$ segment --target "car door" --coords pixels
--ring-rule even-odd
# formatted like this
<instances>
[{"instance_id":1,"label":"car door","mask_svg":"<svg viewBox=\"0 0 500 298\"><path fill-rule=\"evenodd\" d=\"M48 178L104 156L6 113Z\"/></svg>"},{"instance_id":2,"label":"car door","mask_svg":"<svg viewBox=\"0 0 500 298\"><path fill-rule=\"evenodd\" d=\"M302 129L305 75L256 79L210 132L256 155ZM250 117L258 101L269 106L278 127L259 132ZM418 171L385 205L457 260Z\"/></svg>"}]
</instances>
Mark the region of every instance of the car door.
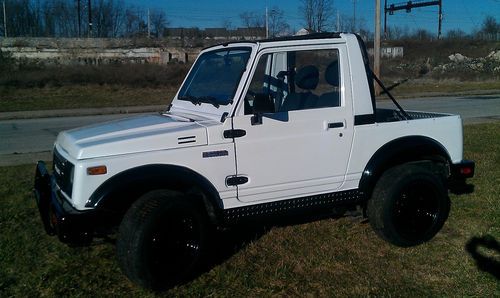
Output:
<instances>
[{"instance_id":1,"label":"car door","mask_svg":"<svg viewBox=\"0 0 500 298\"><path fill-rule=\"evenodd\" d=\"M353 118L350 82L344 78L349 78L345 45L340 45L313 48L307 47L262 51L259 55L251 80L245 92L244 104L240 102L241 107L233 118L233 129L246 132L244 136L235 139L236 162L238 199L243 202L265 201L298 197L333 192L343 185L350 154L353 135Z\"/></svg>"}]
</instances>

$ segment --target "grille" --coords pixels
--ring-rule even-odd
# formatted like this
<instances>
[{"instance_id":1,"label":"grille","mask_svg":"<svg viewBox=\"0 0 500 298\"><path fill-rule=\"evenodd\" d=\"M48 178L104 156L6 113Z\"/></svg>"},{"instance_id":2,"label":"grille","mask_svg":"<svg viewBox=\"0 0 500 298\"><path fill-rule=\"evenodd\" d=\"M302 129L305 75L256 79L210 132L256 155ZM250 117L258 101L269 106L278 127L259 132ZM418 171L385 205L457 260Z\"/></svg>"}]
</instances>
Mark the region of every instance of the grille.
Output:
<instances>
[{"instance_id":1,"label":"grille","mask_svg":"<svg viewBox=\"0 0 500 298\"><path fill-rule=\"evenodd\" d=\"M74 165L68 161L55 149L53 159L53 175L57 184L61 189L67 196L71 197L72 193L72 182L73 176L72 178L73 173Z\"/></svg>"}]
</instances>

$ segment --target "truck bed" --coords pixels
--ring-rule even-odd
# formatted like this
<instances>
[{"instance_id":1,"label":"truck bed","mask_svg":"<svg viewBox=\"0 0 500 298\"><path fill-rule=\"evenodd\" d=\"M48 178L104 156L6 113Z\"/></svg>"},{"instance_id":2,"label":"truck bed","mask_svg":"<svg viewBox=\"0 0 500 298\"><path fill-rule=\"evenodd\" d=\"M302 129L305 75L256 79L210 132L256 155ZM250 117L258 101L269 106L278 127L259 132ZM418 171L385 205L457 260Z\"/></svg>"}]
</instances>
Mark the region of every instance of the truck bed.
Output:
<instances>
[{"instance_id":1,"label":"truck bed","mask_svg":"<svg viewBox=\"0 0 500 298\"><path fill-rule=\"evenodd\" d=\"M395 122L402 121L406 120L403 114L399 110L393 109L382 109L376 108L376 122L380 123L389 122ZM411 111L405 111L412 119L419 119L436 118L450 116L450 114L436 113L429 112Z\"/></svg>"}]
</instances>

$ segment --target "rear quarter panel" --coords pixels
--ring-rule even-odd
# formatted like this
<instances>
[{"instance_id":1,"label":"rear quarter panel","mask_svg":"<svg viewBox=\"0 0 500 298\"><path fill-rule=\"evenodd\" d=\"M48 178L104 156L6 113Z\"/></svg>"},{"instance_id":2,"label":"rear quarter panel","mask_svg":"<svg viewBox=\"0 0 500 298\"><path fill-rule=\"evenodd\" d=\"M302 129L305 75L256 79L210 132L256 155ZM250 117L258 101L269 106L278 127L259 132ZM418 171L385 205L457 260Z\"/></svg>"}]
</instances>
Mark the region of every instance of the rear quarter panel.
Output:
<instances>
[{"instance_id":1,"label":"rear quarter panel","mask_svg":"<svg viewBox=\"0 0 500 298\"><path fill-rule=\"evenodd\" d=\"M362 125L355 126L353 142L351 155L346 176L346 180L343 189L357 188L363 171L370 159L377 150L389 142L396 139L407 136L423 136L428 137L436 141L444 147L453 163L461 161L463 156L463 140L462 121L459 115L448 115L442 117L410 120Z\"/></svg>"}]
</instances>

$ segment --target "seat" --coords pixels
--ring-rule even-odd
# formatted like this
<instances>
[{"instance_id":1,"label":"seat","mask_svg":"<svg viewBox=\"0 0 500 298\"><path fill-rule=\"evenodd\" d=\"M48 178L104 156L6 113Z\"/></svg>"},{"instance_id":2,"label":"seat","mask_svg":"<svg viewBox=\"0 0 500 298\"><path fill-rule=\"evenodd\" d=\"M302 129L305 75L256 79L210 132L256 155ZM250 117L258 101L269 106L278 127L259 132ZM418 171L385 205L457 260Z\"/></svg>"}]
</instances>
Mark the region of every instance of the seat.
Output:
<instances>
[{"instance_id":1,"label":"seat","mask_svg":"<svg viewBox=\"0 0 500 298\"><path fill-rule=\"evenodd\" d=\"M306 109L312 108L316 105L319 97L311 92L318 86L319 80L319 72L316 66L310 65L303 67L299 69L295 75L295 83L297 87L306 91L304 92L290 93L285 99L282 106L281 105L280 111L288 111Z\"/></svg>"},{"instance_id":2,"label":"seat","mask_svg":"<svg viewBox=\"0 0 500 298\"><path fill-rule=\"evenodd\" d=\"M339 72L339 64L337 60L330 63L327 67L325 71L325 81L333 87L334 91L325 93L320 96L317 102L316 108L329 107L336 107L340 106L340 98L339 87L340 83Z\"/></svg>"}]
</instances>

